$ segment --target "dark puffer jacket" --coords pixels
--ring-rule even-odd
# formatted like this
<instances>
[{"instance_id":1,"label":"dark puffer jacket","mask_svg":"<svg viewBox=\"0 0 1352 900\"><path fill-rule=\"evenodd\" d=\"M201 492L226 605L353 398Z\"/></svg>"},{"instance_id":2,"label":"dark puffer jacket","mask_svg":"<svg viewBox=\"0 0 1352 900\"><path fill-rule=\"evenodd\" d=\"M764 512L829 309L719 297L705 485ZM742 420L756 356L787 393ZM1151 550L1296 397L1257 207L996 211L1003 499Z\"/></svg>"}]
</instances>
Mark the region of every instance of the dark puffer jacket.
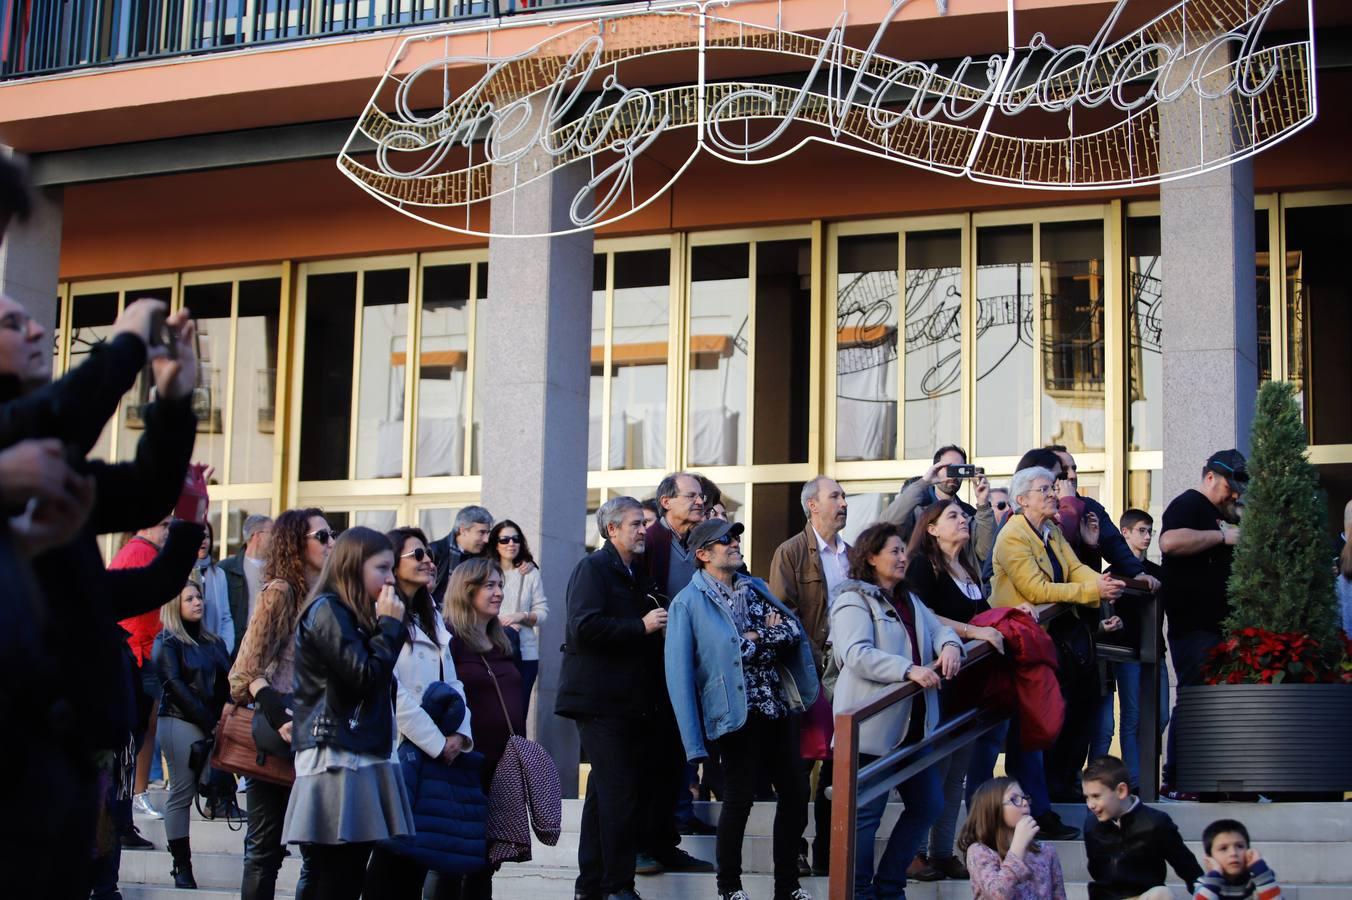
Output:
<instances>
[{"instance_id":1,"label":"dark puffer jacket","mask_svg":"<svg viewBox=\"0 0 1352 900\"><path fill-rule=\"evenodd\" d=\"M460 753L451 765L429 756L410 741L403 741L396 754L412 801L416 834L385 842L384 846L393 852L410 858L431 870L447 874L464 874L480 870L487 865L486 825L488 816L488 801L481 784L484 755L477 752ZM425 691L421 705L445 735L455 734L464 718L465 705L460 695L445 682L433 682Z\"/></svg>"},{"instance_id":2,"label":"dark puffer jacket","mask_svg":"<svg viewBox=\"0 0 1352 900\"><path fill-rule=\"evenodd\" d=\"M213 733L228 695L229 656L220 637L202 638L200 627L189 626L196 643L188 643L167 632L162 632L155 662L164 691L159 704L159 716L179 719L195 725L207 735Z\"/></svg>"},{"instance_id":3,"label":"dark puffer jacket","mask_svg":"<svg viewBox=\"0 0 1352 900\"><path fill-rule=\"evenodd\" d=\"M296 676L292 744L295 752L326 745L361 754L388 757L392 749L394 730L392 687L394 666L407 632L401 621L388 616L379 617L374 634L361 627L353 612L334 594L328 592L314 599L303 613L297 629L295 662Z\"/></svg>"}]
</instances>

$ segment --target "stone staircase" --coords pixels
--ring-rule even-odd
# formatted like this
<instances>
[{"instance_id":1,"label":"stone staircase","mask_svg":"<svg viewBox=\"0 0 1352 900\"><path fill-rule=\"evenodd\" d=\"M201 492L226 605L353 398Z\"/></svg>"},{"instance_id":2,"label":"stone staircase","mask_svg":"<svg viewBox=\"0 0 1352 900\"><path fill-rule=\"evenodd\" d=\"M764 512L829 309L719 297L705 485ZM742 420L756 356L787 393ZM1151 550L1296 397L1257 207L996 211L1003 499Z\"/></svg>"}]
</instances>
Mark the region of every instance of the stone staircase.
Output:
<instances>
[{"instance_id":1,"label":"stone staircase","mask_svg":"<svg viewBox=\"0 0 1352 900\"><path fill-rule=\"evenodd\" d=\"M1352 803L1232 804L1165 803L1161 806L1171 815L1186 838L1199 839L1205 825L1220 817L1238 818L1248 826L1257 847L1276 872L1287 898L1306 900L1352 900ZM238 897L242 868L243 830L232 832L226 822L200 820L194 810L191 834L197 892L174 890L161 822L138 818L142 834L157 845L154 851L123 851L120 887L126 900L224 900ZM495 896L502 900L571 900L575 874L581 801L567 800L564 809L564 831L556 847L536 846L532 863L504 866L495 879ZM774 804L760 803L753 809L744 850L744 886L755 900L768 900L772 895L771 832ZM639 878L637 888L646 900L710 900L717 897L712 874L667 874ZM1070 900L1087 900L1087 871L1082 842L1054 842L1065 872ZM971 900L968 882L945 881L933 884L914 884L907 889L910 900ZM292 898L299 871L299 852L293 848L279 875L278 898ZM714 858L714 837L685 837L682 848L708 861ZM804 887L819 900L828 898L826 878L804 879ZM1083 807L1061 806L1057 809L1065 820L1078 826L1084 817ZM707 821L716 821L719 803L697 804L697 811ZM886 835L901 807L895 803L884 820L882 833ZM157 808L164 805L166 794L151 794ZM1200 861L1200 841L1189 840ZM1184 896L1181 884L1175 884L1178 898Z\"/></svg>"}]
</instances>

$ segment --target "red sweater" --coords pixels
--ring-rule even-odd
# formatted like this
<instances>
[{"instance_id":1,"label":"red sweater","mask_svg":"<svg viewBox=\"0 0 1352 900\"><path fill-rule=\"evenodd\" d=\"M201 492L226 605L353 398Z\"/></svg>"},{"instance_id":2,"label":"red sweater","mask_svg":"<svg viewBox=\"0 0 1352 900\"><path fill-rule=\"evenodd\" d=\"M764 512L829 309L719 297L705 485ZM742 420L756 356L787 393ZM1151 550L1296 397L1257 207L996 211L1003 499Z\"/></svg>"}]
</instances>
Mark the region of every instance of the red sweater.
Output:
<instances>
[{"instance_id":1,"label":"red sweater","mask_svg":"<svg viewBox=\"0 0 1352 900\"><path fill-rule=\"evenodd\" d=\"M149 662L154 642L161 629L159 609L155 609L118 623L129 633L128 643L139 664L143 667ZM119 569L142 568L153 562L160 549L143 537L133 537L115 556L108 566L110 570Z\"/></svg>"}]
</instances>

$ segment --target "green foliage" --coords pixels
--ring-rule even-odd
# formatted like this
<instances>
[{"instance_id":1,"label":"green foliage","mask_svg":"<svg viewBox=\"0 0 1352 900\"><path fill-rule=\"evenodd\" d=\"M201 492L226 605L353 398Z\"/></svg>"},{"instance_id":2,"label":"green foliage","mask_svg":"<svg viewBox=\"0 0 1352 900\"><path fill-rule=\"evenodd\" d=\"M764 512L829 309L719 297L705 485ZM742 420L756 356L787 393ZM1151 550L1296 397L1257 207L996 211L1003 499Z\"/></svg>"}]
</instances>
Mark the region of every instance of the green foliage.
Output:
<instances>
[{"instance_id":1,"label":"green foliage","mask_svg":"<svg viewBox=\"0 0 1352 900\"><path fill-rule=\"evenodd\" d=\"M1228 588L1232 612L1225 625L1231 639L1250 628L1275 633L1303 633L1313 638L1326 662L1336 666L1344 650L1328 542L1324 533L1328 512L1315 467L1307 460L1305 429L1291 383L1270 381L1260 388L1251 435L1251 448L1248 464L1250 479L1245 495L1240 538L1235 551Z\"/></svg>"}]
</instances>

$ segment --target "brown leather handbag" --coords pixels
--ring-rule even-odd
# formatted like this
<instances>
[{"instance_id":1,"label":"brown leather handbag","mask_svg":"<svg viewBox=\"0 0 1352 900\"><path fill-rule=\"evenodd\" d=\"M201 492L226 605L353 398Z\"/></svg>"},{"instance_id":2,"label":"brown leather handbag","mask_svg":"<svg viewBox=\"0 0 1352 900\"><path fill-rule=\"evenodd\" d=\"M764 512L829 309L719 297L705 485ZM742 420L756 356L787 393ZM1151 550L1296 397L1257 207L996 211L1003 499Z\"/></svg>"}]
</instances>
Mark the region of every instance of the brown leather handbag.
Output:
<instances>
[{"instance_id":1,"label":"brown leather handbag","mask_svg":"<svg viewBox=\"0 0 1352 900\"><path fill-rule=\"evenodd\" d=\"M212 767L240 776L289 787L294 783L295 775L293 760L260 750L253 734L255 710L231 703L226 703L216 729L211 761Z\"/></svg>"}]
</instances>

